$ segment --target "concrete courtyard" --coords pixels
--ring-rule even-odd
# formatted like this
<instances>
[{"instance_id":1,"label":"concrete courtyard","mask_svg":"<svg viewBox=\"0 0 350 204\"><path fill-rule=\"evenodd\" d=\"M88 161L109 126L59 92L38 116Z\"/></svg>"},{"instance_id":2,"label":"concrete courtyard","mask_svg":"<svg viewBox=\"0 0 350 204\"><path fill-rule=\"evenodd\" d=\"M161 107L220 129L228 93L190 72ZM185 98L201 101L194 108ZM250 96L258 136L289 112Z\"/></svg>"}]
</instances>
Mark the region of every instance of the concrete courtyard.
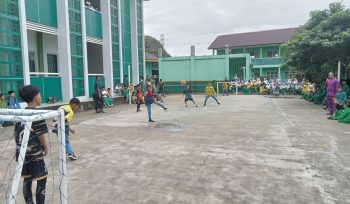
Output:
<instances>
[{"instance_id":1,"label":"concrete courtyard","mask_svg":"<svg viewBox=\"0 0 350 204\"><path fill-rule=\"evenodd\" d=\"M67 163L67 175L69 203L86 204L116 203L125 204L140 203L151 204L172 203L185 204L196 203L200 204L263 203L316 203L350 203L350 125L327 120L326 113L322 108L295 97L271 98L260 96L240 96L218 97L222 105L218 106L210 98L206 107L202 107L204 96L194 96L201 107L196 108L191 104L187 109L184 105L182 96L174 95L165 98L165 103L170 109L166 112L159 107L153 104L153 119L158 122L151 124L147 122L147 111L143 105L141 113L137 113L134 105L123 105L106 110L107 114L96 114L92 111L76 114L73 124L77 134L71 136L71 142L79 160ZM46 159L50 175L48 181L47 203L58 203L58 192L53 193L53 183L57 186L58 178L56 137L50 134L52 153ZM0 160L0 185L6 170L6 164L14 154L14 145L12 140L8 149ZM0 130L0 154L4 150L14 129ZM7 186L6 182L0 189L0 196L2 203ZM20 188L17 203L24 203Z\"/></svg>"}]
</instances>

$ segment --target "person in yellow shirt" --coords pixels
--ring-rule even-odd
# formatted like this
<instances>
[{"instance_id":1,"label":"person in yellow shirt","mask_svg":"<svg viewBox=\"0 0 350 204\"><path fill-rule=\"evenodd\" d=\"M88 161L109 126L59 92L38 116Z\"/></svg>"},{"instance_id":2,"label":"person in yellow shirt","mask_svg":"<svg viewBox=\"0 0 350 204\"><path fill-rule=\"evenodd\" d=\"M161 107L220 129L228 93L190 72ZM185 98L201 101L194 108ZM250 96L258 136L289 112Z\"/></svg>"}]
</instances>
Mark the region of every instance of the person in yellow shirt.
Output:
<instances>
[{"instance_id":1,"label":"person in yellow shirt","mask_svg":"<svg viewBox=\"0 0 350 204\"><path fill-rule=\"evenodd\" d=\"M72 119L73 119L74 113L74 112L78 110L80 106L80 100L77 98L72 98L69 104L60 107L59 110L63 110L65 114L65 138L66 154L67 154L69 159L73 161L78 159L79 158L75 156L74 151L70 143L69 139L69 135L70 133L74 134L75 132L70 126L69 124ZM57 128L56 122L55 121L54 126ZM52 131L55 132L57 135L57 129L55 130Z\"/></svg>"},{"instance_id":2,"label":"person in yellow shirt","mask_svg":"<svg viewBox=\"0 0 350 204\"><path fill-rule=\"evenodd\" d=\"M229 95L229 83L225 80L222 85L223 92L223 96L225 96L225 93L228 97Z\"/></svg>"},{"instance_id":3,"label":"person in yellow shirt","mask_svg":"<svg viewBox=\"0 0 350 204\"><path fill-rule=\"evenodd\" d=\"M212 83L209 82L205 90L205 101L203 106L206 106L206 103L209 97L213 98L217 103L219 106L220 104L216 97L215 98L216 94L214 87L210 84Z\"/></svg>"}]
</instances>

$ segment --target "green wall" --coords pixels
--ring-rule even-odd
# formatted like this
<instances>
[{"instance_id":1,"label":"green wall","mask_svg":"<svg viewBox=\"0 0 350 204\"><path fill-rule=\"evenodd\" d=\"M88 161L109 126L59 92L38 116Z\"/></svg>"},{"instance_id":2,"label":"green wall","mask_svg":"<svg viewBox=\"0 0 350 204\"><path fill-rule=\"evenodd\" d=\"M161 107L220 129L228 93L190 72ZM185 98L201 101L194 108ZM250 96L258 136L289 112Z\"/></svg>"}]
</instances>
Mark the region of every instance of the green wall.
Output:
<instances>
[{"instance_id":1,"label":"green wall","mask_svg":"<svg viewBox=\"0 0 350 204\"><path fill-rule=\"evenodd\" d=\"M150 76L152 76L153 62L146 62L146 76L152 77Z\"/></svg>"},{"instance_id":2,"label":"green wall","mask_svg":"<svg viewBox=\"0 0 350 204\"><path fill-rule=\"evenodd\" d=\"M27 20L33 22L57 28L57 9L56 0L27 0L25 1L26 11L26 16Z\"/></svg>"},{"instance_id":3,"label":"green wall","mask_svg":"<svg viewBox=\"0 0 350 204\"><path fill-rule=\"evenodd\" d=\"M119 15L120 9L118 6L118 0L112 0L110 1L111 17L111 26L112 46L112 53L113 73L113 80L115 85L120 83L120 53L119 34Z\"/></svg>"},{"instance_id":4,"label":"green wall","mask_svg":"<svg viewBox=\"0 0 350 204\"><path fill-rule=\"evenodd\" d=\"M202 81L223 80L229 77L229 56L199 56L197 57L182 57L164 58L160 60L159 65L160 79L163 79L165 81L178 81L182 80L191 81Z\"/></svg>"},{"instance_id":5,"label":"green wall","mask_svg":"<svg viewBox=\"0 0 350 204\"><path fill-rule=\"evenodd\" d=\"M18 96L18 90L22 87L24 83L23 76L22 55L21 46L21 39L20 26L18 0L1 0L0 3L0 93L5 93L6 95L9 90L14 90Z\"/></svg>"},{"instance_id":6,"label":"green wall","mask_svg":"<svg viewBox=\"0 0 350 204\"><path fill-rule=\"evenodd\" d=\"M130 6L130 0L122 0L121 3L121 7L122 17L121 22L122 20L122 37L123 43L122 47L123 51L123 71L124 75L128 75L128 65L132 65L132 56L131 39L131 35ZM132 68L131 66L130 72L131 70L131 74L130 79L132 79ZM125 79L124 82L125 84Z\"/></svg>"},{"instance_id":7,"label":"green wall","mask_svg":"<svg viewBox=\"0 0 350 204\"><path fill-rule=\"evenodd\" d=\"M69 17L70 21L69 22L70 26L71 58L72 79L73 89L73 96L76 97L85 95L84 78L84 72L83 55L82 38L81 11L80 0L69 0Z\"/></svg>"},{"instance_id":8,"label":"green wall","mask_svg":"<svg viewBox=\"0 0 350 204\"><path fill-rule=\"evenodd\" d=\"M86 28L86 35L89 36L102 39L102 18L101 13L97 12L98 11L93 11L87 8L85 8L85 12Z\"/></svg>"},{"instance_id":9,"label":"green wall","mask_svg":"<svg viewBox=\"0 0 350 204\"><path fill-rule=\"evenodd\" d=\"M59 101L62 101L62 95L61 82L61 78L59 77L31 77L31 85L37 86L40 90L41 95L43 103L47 103L49 98L52 97L57 97L55 98Z\"/></svg>"}]
</instances>

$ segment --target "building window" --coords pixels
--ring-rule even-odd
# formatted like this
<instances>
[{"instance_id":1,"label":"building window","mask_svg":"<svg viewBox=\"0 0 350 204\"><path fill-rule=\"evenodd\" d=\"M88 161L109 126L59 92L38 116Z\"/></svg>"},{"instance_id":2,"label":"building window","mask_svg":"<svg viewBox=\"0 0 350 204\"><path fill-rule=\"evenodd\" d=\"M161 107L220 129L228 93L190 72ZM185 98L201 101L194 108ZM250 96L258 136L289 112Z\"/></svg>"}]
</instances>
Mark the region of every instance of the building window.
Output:
<instances>
[{"instance_id":1,"label":"building window","mask_svg":"<svg viewBox=\"0 0 350 204\"><path fill-rule=\"evenodd\" d=\"M279 57L278 55L278 51L274 50L270 50L269 52L268 50L268 58L272 58Z\"/></svg>"},{"instance_id":2,"label":"building window","mask_svg":"<svg viewBox=\"0 0 350 204\"><path fill-rule=\"evenodd\" d=\"M292 73L288 71L286 72L285 73L285 79L292 79Z\"/></svg>"},{"instance_id":3,"label":"building window","mask_svg":"<svg viewBox=\"0 0 350 204\"><path fill-rule=\"evenodd\" d=\"M250 52L251 59L252 58L260 58L260 53L258 52Z\"/></svg>"},{"instance_id":4,"label":"building window","mask_svg":"<svg viewBox=\"0 0 350 204\"><path fill-rule=\"evenodd\" d=\"M48 68L48 72L51 73L58 73L57 59L57 55L49 54L47 56Z\"/></svg>"},{"instance_id":5,"label":"building window","mask_svg":"<svg viewBox=\"0 0 350 204\"><path fill-rule=\"evenodd\" d=\"M271 80L278 78L278 72L267 72L266 76L268 80L273 79Z\"/></svg>"},{"instance_id":6,"label":"building window","mask_svg":"<svg viewBox=\"0 0 350 204\"><path fill-rule=\"evenodd\" d=\"M36 72L35 61L35 52L30 51L29 54L29 66L30 72Z\"/></svg>"}]
</instances>

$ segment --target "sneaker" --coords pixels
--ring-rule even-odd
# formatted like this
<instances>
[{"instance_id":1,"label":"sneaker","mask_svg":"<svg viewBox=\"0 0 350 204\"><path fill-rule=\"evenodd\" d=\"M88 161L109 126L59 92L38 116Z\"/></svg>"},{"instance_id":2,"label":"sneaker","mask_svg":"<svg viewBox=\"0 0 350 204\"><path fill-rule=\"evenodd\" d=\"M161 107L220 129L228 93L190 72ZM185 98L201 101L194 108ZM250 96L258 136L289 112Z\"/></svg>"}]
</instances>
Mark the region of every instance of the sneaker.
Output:
<instances>
[{"instance_id":1,"label":"sneaker","mask_svg":"<svg viewBox=\"0 0 350 204\"><path fill-rule=\"evenodd\" d=\"M196 108L198 108L198 105L196 105Z\"/></svg>"},{"instance_id":2,"label":"sneaker","mask_svg":"<svg viewBox=\"0 0 350 204\"><path fill-rule=\"evenodd\" d=\"M156 122L152 120L152 119L150 120L148 121L150 122Z\"/></svg>"},{"instance_id":3,"label":"sneaker","mask_svg":"<svg viewBox=\"0 0 350 204\"><path fill-rule=\"evenodd\" d=\"M164 111L167 111L168 109L169 108L164 108Z\"/></svg>"},{"instance_id":4,"label":"sneaker","mask_svg":"<svg viewBox=\"0 0 350 204\"><path fill-rule=\"evenodd\" d=\"M221 105L221 103L218 103L218 105Z\"/></svg>"},{"instance_id":5,"label":"sneaker","mask_svg":"<svg viewBox=\"0 0 350 204\"><path fill-rule=\"evenodd\" d=\"M78 160L78 156L77 158L73 153L72 155L68 155L68 158L72 161Z\"/></svg>"}]
</instances>

